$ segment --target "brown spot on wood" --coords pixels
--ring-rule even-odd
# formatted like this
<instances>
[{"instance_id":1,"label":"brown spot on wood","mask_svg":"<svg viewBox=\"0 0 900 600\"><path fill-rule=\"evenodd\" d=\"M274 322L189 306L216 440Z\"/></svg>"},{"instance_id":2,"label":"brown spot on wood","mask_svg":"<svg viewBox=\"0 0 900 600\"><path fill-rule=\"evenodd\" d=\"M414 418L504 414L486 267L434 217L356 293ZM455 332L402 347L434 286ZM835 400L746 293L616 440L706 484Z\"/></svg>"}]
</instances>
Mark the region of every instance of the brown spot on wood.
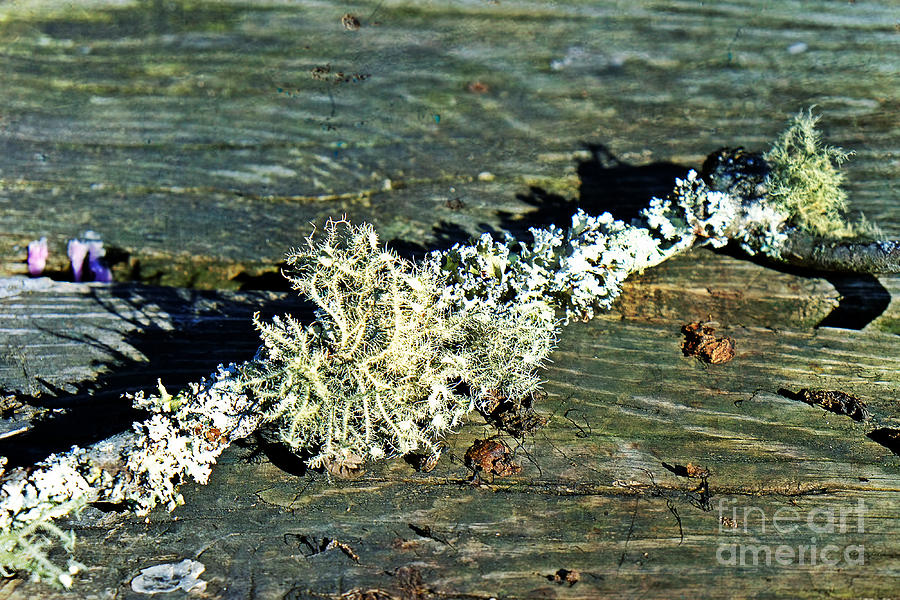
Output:
<instances>
[{"instance_id":1,"label":"brown spot on wood","mask_svg":"<svg viewBox=\"0 0 900 600\"><path fill-rule=\"evenodd\" d=\"M310 70L311 77L316 80L330 82L335 84L355 82L359 82L364 81L371 76L367 73L346 73L342 71L334 71L330 64L316 66Z\"/></svg>"},{"instance_id":2,"label":"brown spot on wood","mask_svg":"<svg viewBox=\"0 0 900 600\"><path fill-rule=\"evenodd\" d=\"M343 478L353 478L362 474L362 466L365 459L355 454L351 453L344 457L338 457L324 461L323 466L328 473L336 477Z\"/></svg>"},{"instance_id":3,"label":"brown spot on wood","mask_svg":"<svg viewBox=\"0 0 900 600\"><path fill-rule=\"evenodd\" d=\"M570 587L576 584L580 579L580 571L561 568L556 573L547 576L547 580L560 584L568 584Z\"/></svg>"},{"instance_id":4,"label":"brown spot on wood","mask_svg":"<svg viewBox=\"0 0 900 600\"><path fill-rule=\"evenodd\" d=\"M466 453L464 460L466 466L474 471L476 475L483 471L499 477L504 477L521 472L521 466L511 461L509 448L504 443L494 440L476 440Z\"/></svg>"},{"instance_id":5,"label":"brown spot on wood","mask_svg":"<svg viewBox=\"0 0 900 600\"><path fill-rule=\"evenodd\" d=\"M533 409L534 402L546 398L546 393L539 391L528 395L518 402L505 396L494 390L490 390L479 410L486 421L495 427L508 433L514 437L519 438L544 426L547 422L547 418L537 413Z\"/></svg>"},{"instance_id":6,"label":"brown spot on wood","mask_svg":"<svg viewBox=\"0 0 900 600\"><path fill-rule=\"evenodd\" d=\"M345 29L350 31L354 31L359 30L361 26L360 22L356 16L350 13L345 13L341 18L341 22Z\"/></svg>"},{"instance_id":7,"label":"brown spot on wood","mask_svg":"<svg viewBox=\"0 0 900 600\"><path fill-rule=\"evenodd\" d=\"M401 591L401 598L404 600L420 600L426 598L432 597L431 590L424 584L421 572L417 567L405 566L397 568L394 572L397 584Z\"/></svg>"},{"instance_id":8,"label":"brown spot on wood","mask_svg":"<svg viewBox=\"0 0 900 600\"><path fill-rule=\"evenodd\" d=\"M723 364L733 359L735 355L735 340L730 337L715 337L715 329L710 322L693 322L683 326L681 330L685 337L681 348L685 356L694 356L710 364Z\"/></svg>"},{"instance_id":9,"label":"brown spot on wood","mask_svg":"<svg viewBox=\"0 0 900 600\"><path fill-rule=\"evenodd\" d=\"M689 462L686 466L686 470L688 477L695 478L704 478L709 476L709 470Z\"/></svg>"}]
</instances>

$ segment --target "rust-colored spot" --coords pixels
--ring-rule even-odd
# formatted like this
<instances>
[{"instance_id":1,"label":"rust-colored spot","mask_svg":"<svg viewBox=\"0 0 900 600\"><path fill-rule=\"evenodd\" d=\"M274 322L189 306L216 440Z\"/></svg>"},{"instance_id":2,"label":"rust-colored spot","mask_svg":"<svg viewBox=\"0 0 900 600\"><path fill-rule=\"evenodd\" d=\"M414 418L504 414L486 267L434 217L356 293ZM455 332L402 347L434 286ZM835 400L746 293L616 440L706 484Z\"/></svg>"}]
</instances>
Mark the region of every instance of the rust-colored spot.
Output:
<instances>
[{"instance_id":1,"label":"rust-colored spot","mask_svg":"<svg viewBox=\"0 0 900 600\"><path fill-rule=\"evenodd\" d=\"M693 322L683 326L681 331L686 336L681 348L685 356L694 356L710 364L723 364L733 359L735 355L735 340L730 337L716 337L714 328L711 322Z\"/></svg>"},{"instance_id":2,"label":"rust-colored spot","mask_svg":"<svg viewBox=\"0 0 900 600\"><path fill-rule=\"evenodd\" d=\"M509 448L504 443L494 440L476 440L466 453L464 458L466 466L474 471L476 475L482 472L491 474L500 477L504 477L521 472L521 466L511 461Z\"/></svg>"},{"instance_id":3,"label":"rust-colored spot","mask_svg":"<svg viewBox=\"0 0 900 600\"><path fill-rule=\"evenodd\" d=\"M695 478L704 478L709 476L709 470L689 462L686 466L686 470L688 477Z\"/></svg>"},{"instance_id":4,"label":"rust-colored spot","mask_svg":"<svg viewBox=\"0 0 900 600\"><path fill-rule=\"evenodd\" d=\"M663 467L678 476L683 477L699 479L705 479L709 477L710 473L708 469L694 464L690 462L685 465L663 463L662 462Z\"/></svg>"},{"instance_id":5,"label":"rust-colored spot","mask_svg":"<svg viewBox=\"0 0 900 600\"><path fill-rule=\"evenodd\" d=\"M489 85L483 82L475 80L469 83L467 87L468 91L472 93L478 94L482 94L487 93L490 89Z\"/></svg>"}]
</instances>

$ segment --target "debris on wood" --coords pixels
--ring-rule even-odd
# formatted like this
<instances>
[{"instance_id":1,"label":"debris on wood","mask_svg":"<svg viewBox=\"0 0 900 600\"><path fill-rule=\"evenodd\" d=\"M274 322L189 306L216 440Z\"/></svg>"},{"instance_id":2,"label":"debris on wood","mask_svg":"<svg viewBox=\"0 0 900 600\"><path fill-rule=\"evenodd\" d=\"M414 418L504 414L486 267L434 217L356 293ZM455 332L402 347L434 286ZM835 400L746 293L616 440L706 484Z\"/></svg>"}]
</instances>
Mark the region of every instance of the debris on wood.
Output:
<instances>
[{"instance_id":1,"label":"debris on wood","mask_svg":"<svg viewBox=\"0 0 900 600\"><path fill-rule=\"evenodd\" d=\"M895 455L900 455L900 430L891 428L878 428L868 433L867 436L868 437L877 443L892 451Z\"/></svg>"},{"instance_id":2,"label":"debris on wood","mask_svg":"<svg viewBox=\"0 0 900 600\"><path fill-rule=\"evenodd\" d=\"M778 390L778 394L790 399L802 401L808 404L820 407L836 414L845 415L856 421L869 420L871 416L865 403L857 397L840 391L828 390L813 390L805 388L795 392L783 388Z\"/></svg>"},{"instance_id":3,"label":"debris on wood","mask_svg":"<svg viewBox=\"0 0 900 600\"><path fill-rule=\"evenodd\" d=\"M519 473L521 470L521 466L511 461L510 450L506 444L499 441L487 439L488 440L476 440L466 453L464 459L466 466L475 472L476 477L481 472L492 474L498 477L503 477Z\"/></svg>"},{"instance_id":4,"label":"debris on wood","mask_svg":"<svg viewBox=\"0 0 900 600\"><path fill-rule=\"evenodd\" d=\"M686 470L689 477L694 478L705 478L709 476L709 470L705 468L695 465L689 462L686 466Z\"/></svg>"},{"instance_id":5,"label":"debris on wood","mask_svg":"<svg viewBox=\"0 0 900 600\"><path fill-rule=\"evenodd\" d=\"M436 532L428 524L420 526L409 522L408 528L421 537L435 541L448 546L453 547L453 545L448 538Z\"/></svg>"},{"instance_id":6,"label":"debris on wood","mask_svg":"<svg viewBox=\"0 0 900 600\"><path fill-rule=\"evenodd\" d=\"M686 465L673 465L663 462L663 467L678 476L690 478L705 479L709 477L710 473L708 469L701 467L690 462Z\"/></svg>"},{"instance_id":7,"label":"debris on wood","mask_svg":"<svg viewBox=\"0 0 900 600\"><path fill-rule=\"evenodd\" d=\"M202 593L206 588L207 582L199 578L206 568L203 564L194 560L186 559L178 563L167 563L145 568L131 581L131 587L133 591L143 594L167 593L180 590L185 592Z\"/></svg>"},{"instance_id":8,"label":"debris on wood","mask_svg":"<svg viewBox=\"0 0 900 600\"><path fill-rule=\"evenodd\" d=\"M328 459L323 462L324 469L331 475L343 479L349 479L357 477L363 473L363 469L364 459L354 453L350 453L343 457Z\"/></svg>"},{"instance_id":9,"label":"debris on wood","mask_svg":"<svg viewBox=\"0 0 900 600\"><path fill-rule=\"evenodd\" d=\"M331 550L338 549L346 556L355 562L359 563L359 557L349 545L336 539L327 537L321 538L315 538L305 535L300 535L288 533L284 535L284 542L290 545L292 539L296 540L297 544L301 549L305 548L304 556L308 558Z\"/></svg>"},{"instance_id":10,"label":"debris on wood","mask_svg":"<svg viewBox=\"0 0 900 600\"><path fill-rule=\"evenodd\" d=\"M442 449L441 444L438 444L435 451L430 453L424 452L410 452L403 456L404 461L411 466L418 472L423 473L431 472L436 466L442 454Z\"/></svg>"},{"instance_id":11,"label":"debris on wood","mask_svg":"<svg viewBox=\"0 0 900 600\"><path fill-rule=\"evenodd\" d=\"M410 566L404 566L396 569L393 574L401 591L401 598L404 600L420 600L431 597L431 591L424 583L421 572L418 568Z\"/></svg>"},{"instance_id":12,"label":"debris on wood","mask_svg":"<svg viewBox=\"0 0 900 600\"><path fill-rule=\"evenodd\" d=\"M518 439L542 427L547 423L547 419L533 410L534 402L542 400L547 395L540 390L523 398L521 402L516 402L495 391L491 391L485 403L478 409L487 422L498 429L506 432Z\"/></svg>"},{"instance_id":13,"label":"debris on wood","mask_svg":"<svg viewBox=\"0 0 900 600\"><path fill-rule=\"evenodd\" d=\"M560 584L568 584L570 587L576 584L580 579L580 571L561 568L554 574L546 576L547 580Z\"/></svg>"},{"instance_id":14,"label":"debris on wood","mask_svg":"<svg viewBox=\"0 0 900 600\"><path fill-rule=\"evenodd\" d=\"M344 28L349 31L355 31L360 29L361 24L358 18L354 15L350 13L347 13L342 16L341 21Z\"/></svg>"},{"instance_id":15,"label":"debris on wood","mask_svg":"<svg viewBox=\"0 0 900 600\"><path fill-rule=\"evenodd\" d=\"M733 359L735 355L735 342L733 338L725 336L721 337L715 337L715 329L712 322L693 322L683 326L681 330L685 337L681 348L685 356L693 356L711 364L723 364Z\"/></svg>"},{"instance_id":16,"label":"debris on wood","mask_svg":"<svg viewBox=\"0 0 900 600\"><path fill-rule=\"evenodd\" d=\"M313 79L320 81L325 81L337 84L341 83L360 82L364 81L371 76L367 73L345 73L342 71L334 71L330 64L316 66L310 70L310 74Z\"/></svg>"},{"instance_id":17,"label":"debris on wood","mask_svg":"<svg viewBox=\"0 0 900 600\"><path fill-rule=\"evenodd\" d=\"M340 596L340 600L397 600L394 595L387 591L376 588L366 589L367 590L355 589L350 590Z\"/></svg>"},{"instance_id":18,"label":"debris on wood","mask_svg":"<svg viewBox=\"0 0 900 600\"><path fill-rule=\"evenodd\" d=\"M448 199L445 203L446 207L451 210L459 210L465 207L465 202L458 197L452 199Z\"/></svg>"}]
</instances>

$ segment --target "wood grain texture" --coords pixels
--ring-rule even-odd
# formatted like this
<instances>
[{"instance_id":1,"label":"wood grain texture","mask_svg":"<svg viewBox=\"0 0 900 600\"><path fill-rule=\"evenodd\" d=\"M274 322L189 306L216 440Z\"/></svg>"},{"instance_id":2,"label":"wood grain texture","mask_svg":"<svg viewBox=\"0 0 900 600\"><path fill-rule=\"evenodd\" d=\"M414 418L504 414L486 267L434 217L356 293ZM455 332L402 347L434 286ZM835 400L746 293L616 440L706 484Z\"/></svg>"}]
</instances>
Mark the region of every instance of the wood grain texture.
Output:
<instances>
[{"instance_id":1,"label":"wood grain texture","mask_svg":"<svg viewBox=\"0 0 900 600\"><path fill-rule=\"evenodd\" d=\"M816 104L828 142L857 152L847 168L852 205L894 236L900 235L896 188L898 42L893 8L881 3L747 1L701 5L695 2L523 3L427 3L221 2L151 0L121 3L9 3L0 8L3 88L0 93L0 274L24 273L24 245L44 235L50 239L53 269L65 269L64 241L90 228L117 250L116 278L205 287L240 286L235 276L272 271L287 247L300 241L310 222L345 213L355 220L372 220L386 239L433 246L490 228L521 231L525 225L569 216L533 210L535 187L577 201L593 212L644 204L651 193L671 190L672 166L698 167L705 155L722 145L764 148L798 110ZM643 179L627 195L604 184L623 164L643 168ZM359 31L345 31L339 17L348 10L362 19ZM601 146L622 162L595 160L585 148ZM464 208L452 211L445 203L460 198Z\"/></svg>"},{"instance_id":2,"label":"wood grain texture","mask_svg":"<svg viewBox=\"0 0 900 600\"><path fill-rule=\"evenodd\" d=\"M273 287L282 253L330 215L372 221L395 247L412 255L488 230L521 233L530 225L564 222L577 206L626 218L720 145L764 148L798 110L816 103L828 142L857 152L846 166L851 204L893 237L900 235L897 175L899 37L891 3L858 2L491 2L222 2L34 0L0 5L0 276L22 275L27 242L48 236L53 277L65 279L65 242L91 228L103 237L114 261L115 286L15 279L0 284L0 386L6 394L0 452L20 464L128 426L130 416L118 394L163 380L174 387L208 373L221 361L249 359L258 343L249 315L309 311L283 292L226 290ZM524 469L517 475L472 485L462 459L471 442L498 434L475 416L453 436L435 471L418 474L401 459L375 465L356 480L330 480L252 442L227 452L208 486L186 486L186 507L142 521L90 508L71 524L81 539L75 557L91 567L70 594L14 579L0 590L0 598L138 598L128 584L142 567L196 557L207 566L207 598L335 598L354 590L376 590L402 598L664 598L889 597L897 595L900 457L865 436L875 427L900 427L900 277L840 278L774 268L701 249L629 280L613 312L590 323L566 326L546 373L548 397L537 407L549 424L521 441L500 434ZM680 353L682 324L708 317L736 341L737 357L725 365L705 365ZM875 419L861 424L776 393L801 387L840 389L866 400ZM726 564L732 543L745 550L836 546L840 564ZM690 463L709 469L708 490L674 472ZM310 548L326 537L350 545L360 562L337 549L313 555ZM581 572L573 586L549 580L560 568ZM843 551L864 545L864 565L848 564ZM828 514L847 514L845 531L827 529ZM347 32L340 21L347 11L359 16L362 28ZM404 568L420 570L422 586L412 586ZM774 529L776 514L798 528Z\"/></svg>"},{"instance_id":3,"label":"wood grain texture","mask_svg":"<svg viewBox=\"0 0 900 600\"><path fill-rule=\"evenodd\" d=\"M523 469L520 475L473 484L461 458L473 440L498 435L476 415L452 437L435 471L422 475L399 459L376 465L356 480L344 481L309 472L279 453L259 454L258 441L227 452L208 486L186 486L187 505L172 514L157 512L146 522L90 508L72 524L80 537L77 559L93 566L76 592L84 597L136 597L127 584L142 567L197 555L207 568L209 598L335 597L350 590L376 588L399 597L410 597L392 571L407 566L420 570L426 588L439 597L709 597L796 597L888 595L895 583L900 458L865 436L876 426L900 426L898 336L874 331L791 328L791 311L773 312L768 326L739 323L743 313L737 305L734 324L722 323L720 331L736 339L737 356L730 364L709 366L681 354L680 320L661 318L628 319L616 314L566 328L546 374L549 397L537 406L549 425L520 440L501 434ZM57 283L2 299L5 329L17 314L34 316L19 327L46 342L27 345L33 371L59 362L60 343L82 350L68 353L70 368L53 382L77 389L136 382L138 364L145 383L210 369L226 339L252 354L253 337L238 313L260 304L270 310L296 310L289 300L268 294L201 293L141 287ZM34 460L55 420L67 423L95 420L104 395L77 394L50 401L45 389L44 403L66 410L32 429L29 455L6 439L3 453ZM865 400L876 421L860 423L778 395L778 388L839 388ZM807 564L753 564L755 552L813 545L853 552L863 545L865 565L812 566ZM76 335L61 341L52 315L66 311L66 331L106 333L105 348L148 358L146 362L118 364ZM708 491L699 490L700 480L679 477L670 469L691 463L709 470ZM310 547L327 538L349 544L359 564L337 549L314 555ZM663 287L653 293L659 306L671 306L691 296ZM561 568L580 571L581 580L570 588L547 580ZM162 322L171 324L171 337L193 342L169 348L157 338ZM732 566L719 562L734 543L748 564ZM24 582L12 597L57 596ZM770 281L768 306L785 302L792 286L775 291ZM6 365L3 381L14 381L19 371ZM53 448L80 439L70 430ZM685 301L686 321L700 308ZM112 312L131 316L113 326ZM121 415L106 428L127 427ZM835 529L828 532L828 511L834 511ZM797 294L792 301L799 307L811 300ZM809 282L790 276L795 290ZM845 512L846 531L839 530L840 510ZM635 281L632 293L647 295ZM776 513L782 530L773 530Z\"/></svg>"}]
</instances>

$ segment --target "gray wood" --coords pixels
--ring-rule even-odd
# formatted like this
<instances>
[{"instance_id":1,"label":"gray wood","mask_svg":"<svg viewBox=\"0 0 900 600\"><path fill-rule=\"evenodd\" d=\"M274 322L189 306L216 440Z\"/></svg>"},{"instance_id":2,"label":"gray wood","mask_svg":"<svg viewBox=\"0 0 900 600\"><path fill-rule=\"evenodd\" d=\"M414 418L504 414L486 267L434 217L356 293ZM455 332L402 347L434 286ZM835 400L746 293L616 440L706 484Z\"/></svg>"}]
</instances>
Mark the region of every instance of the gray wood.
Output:
<instances>
[{"instance_id":1,"label":"gray wood","mask_svg":"<svg viewBox=\"0 0 900 600\"><path fill-rule=\"evenodd\" d=\"M4 453L26 462L51 449L20 432L37 414L71 426L52 443L62 448L86 422L107 433L128 423L118 394L162 379L176 385L210 372L222 360L249 358L257 344L248 316L254 311L308 313L290 297L276 292L226 292L241 286L270 286L282 253L330 215L374 222L384 238L408 253L438 247L486 230L521 232L529 225L564 221L577 204L623 217L722 144L763 149L796 111L816 103L828 142L857 152L846 166L852 209L878 223L887 236L900 236L896 175L898 45L896 11L890 3L784 2L470 3L154 2L46 2L0 4L0 276L22 275L27 242L47 235L52 248L50 269L64 276L66 240L93 229L112 251L116 279L181 287L75 285L38 280L0 285L0 387L5 391ZM277 455L252 459L253 447L236 447L225 455L208 486L186 486L186 506L143 521L90 508L71 524L81 539L75 557L92 567L69 594L13 579L0 589L0 598L138 598L128 584L142 567L195 557L206 565L209 598L337 597L353 590L377 589L398 597L416 597L394 572L402 567L421 570L421 597L888 597L897 593L898 456L865 436L874 427L899 427L900 278L811 278L702 249L630 279L615 310L591 323L566 326L546 373L548 397L537 408L550 422L520 442L503 434L523 472L472 486L462 458L472 441L497 434L476 415L448 440L448 449L432 473L417 473L401 459L380 463L352 481L303 472ZM865 545L865 565L731 566L716 560L720 544L800 547L814 539L818 547ZM725 365L707 365L681 354L681 325L711 316L737 343L737 357ZM837 388L865 399L876 419L862 423L777 395L778 388ZM803 521L794 533L772 531L775 511L854 511L865 502L864 529L816 533ZM359 557L359 564L337 548L312 556L300 537L344 541ZM708 468L709 498L696 491L699 480L676 476L662 464ZM585 145L602 144L622 162L599 165ZM573 587L547 580L561 568L580 571ZM722 525L731 508L750 515L747 528ZM340 17L348 11L360 17L360 30L344 30ZM862 330L815 326L853 321Z\"/></svg>"},{"instance_id":2,"label":"gray wood","mask_svg":"<svg viewBox=\"0 0 900 600\"><path fill-rule=\"evenodd\" d=\"M0 274L24 273L25 244L47 235L54 269L66 268L64 241L91 229L119 251L116 278L205 287L239 286L234 276L272 271L287 247L300 242L310 222L341 215L375 222L385 239L431 244L444 241L446 232L478 233L489 227L515 230L548 217L517 198L534 186L580 201L595 213L611 202L608 186L590 187L594 171L585 144L600 144L629 165L669 162L697 168L707 153L724 144L763 149L798 110L817 104L828 141L857 152L846 168L853 208L881 225L887 235L899 236L896 190L897 58L896 14L889 3L776 3L753 1L713 6L690 2L433 4L373 3L350 6L300 2L172 2L160 0L124 4L96 1L84 9L61 2L3 5L0 137ZM345 31L339 18L349 10L363 23L358 31ZM336 80L337 72L369 76L361 81ZM458 197L465 205L457 211L445 205ZM469 91L476 81L488 86L484 93ZM331 73L314 76L313 69L328 66ZM493 181L478 180L481 172L492 173Z\"/></svg>"},{"instance_id":3,"label":"gray wood","mask_svg":"<svg viewBox=\"0 0 900 600\"><path fill-rule=\"evenodd\" d=\"M783 275L789 283L748 288L744 303L779 306L766 325L753 324L754 311L733 305L719 331L736 339L737 356L730 364L710 366L681 354L679 325L705 306L673 287L656 284L654 305L666 307L681 301L686 318L626 318L622 312L566 328L546 374L549 397L537 406L549 425L520 441L501 434L524 469L516 476L471 483L462 458L472 441L498 434L477 416L448 439L448 448L435 471L421 475L399 458L374 466L356 480L333 480L323 474L303 472L279 455L254 459L253 445L228 451L208 486L186 486L187 504L173 513L155 512L147 522L89 508L73 525L80 538L76 557L92 567L77 593L136 597L127 583L143 567L197 556L206 565L209 597L282 598L305 590L325 595L372 587L401 595L398 579L384 574L400 567L416 567L431 591L451 596L558 596L586 598L618 594L670 598L673 591L711 597L792 595L805 588L813 596L832 589L848 595L886 593L893 588L899 458L864 435L875 426L898 426L898 340L895 334L791 327L796 312L819 307L827 296L811 298L795 291L824 286L818 281ZM153 306L186 292L162 289L58 284L4 298L2 307L31 315L68 305L67 330L110 332L108 313L87 309L93 306ZM238 320L218 318L260 300L260 295L205 294L198 300L171 303L164 314L176 337L191 339L188 315L221 324L218 336L198 337L195 351L183 348L168 360L203 369L211 362L199 349L213 350L229 337L252 341ZM716 563L720 544L807 547L814 536L820 546L865 546L865 566L824 570L807 566L733 567ZM778 388L822 387L855 393L867 402L878 423L860 423L777 395ZM170 377L173 371L152 358L159 345L141 343L141 328L123 323L107 344L124 354L145 347L144 378ZM675 273L694 261L726 264L718 289L729 289L743 279L745 263L701 253L670 265ZM814 511L848 511L848 532L812 533L804 519ZM29 320L33 335L49 342L28 345L35 364L56 363L58 334ZM70 355L84 375L93 370L134 374L134 366L98 363L88 351ZM683 466L691 463L710 470L708 498L696 490L700 480L676 476L662 465ZM358 565L337 549L312 556L302 537L314 544L325 538L343 541L360 557ZM772 519L778 510L795 510L801 526L791 536L772 531ZM579 570L582 579L569 589L545 579L561 568ZM54 597L44 588L24 582L13 593ZM92 413L89 404L60 402L73 415ZM647 298L653 282L631 284L631 294ZM857 531L857 500L865 502L864 531ZM719 525L737 509L738 529ZM214 315L197 309L210 304L221 308ZM151 340L158 327L144 326ZM728 588L713 585L727 576ZM277 308L293 308L285 298Z\"/></svg>"}]
</instances>

